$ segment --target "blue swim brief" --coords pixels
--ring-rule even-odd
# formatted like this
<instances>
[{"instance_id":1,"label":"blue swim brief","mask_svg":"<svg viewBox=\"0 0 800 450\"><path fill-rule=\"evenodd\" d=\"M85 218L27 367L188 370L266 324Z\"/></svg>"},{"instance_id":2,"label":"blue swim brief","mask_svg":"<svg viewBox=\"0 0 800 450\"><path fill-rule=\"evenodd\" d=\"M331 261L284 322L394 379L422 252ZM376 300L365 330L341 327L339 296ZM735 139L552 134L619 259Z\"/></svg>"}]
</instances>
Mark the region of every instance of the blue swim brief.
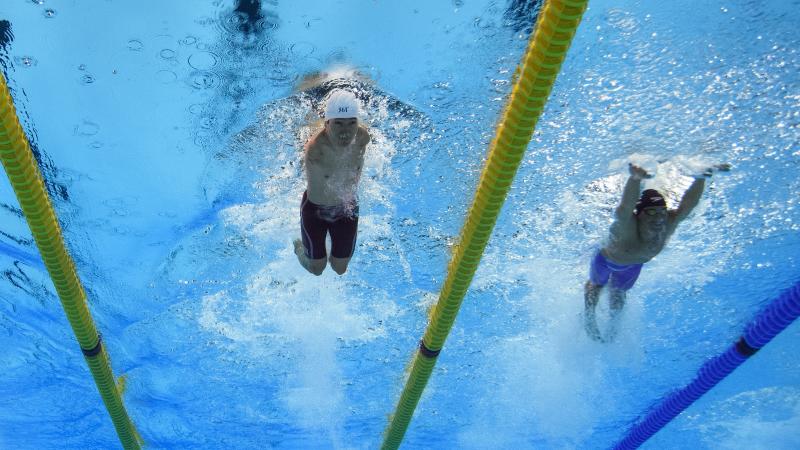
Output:
<instances>
[{"instance_id":1,"label":"blue swim brief","mask_svg":"<svg viewBox=\"0 0 800 450\"><path fill-rule=\"evenodd\" d=\"M591 262L590 273L590 281L594 284L600 286L605 286L608 282L610 277L612 287L619 290L626 291L633 287L641 271L643 264L620 265L612 262L605 258L599 249Z\"/></svg>"}]
</instances>

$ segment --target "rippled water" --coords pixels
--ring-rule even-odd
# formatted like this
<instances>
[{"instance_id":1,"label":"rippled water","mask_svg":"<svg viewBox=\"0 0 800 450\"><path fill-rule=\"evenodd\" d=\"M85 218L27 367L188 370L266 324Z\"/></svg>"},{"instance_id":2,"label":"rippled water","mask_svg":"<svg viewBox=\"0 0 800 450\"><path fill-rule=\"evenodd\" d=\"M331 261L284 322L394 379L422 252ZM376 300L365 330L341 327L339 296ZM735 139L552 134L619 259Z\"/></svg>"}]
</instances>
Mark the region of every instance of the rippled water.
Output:
<instances>
[{"instance_id":1,"label":"rippled water","mask_svg":"<svg viewBox=\"0 0 800 450\"><path fill-rule=\"evenodd\" d=\"M43 173L117 375L127 376L126 406L146 442L151 448L376 448L403 386L405 372L436 299L537 8L538 1L374 3L369 1L297 5L282 1L232 1L61 4L38 0L7 4L0 22L0 62ZM591 2L499 219L481 265L406 436L403 448L607 448L662 395L690 381L699 365L731 344L758 309L798 279L800 92L797 0L737 2ZM0 448L115 448L117 441L8 183L0 180L0 368ZM346 276L311 276L298 265L290 244L297 235L300 197L304 188L299 162L302 145L318 126L323 93L344 83L356 91L372 134L359 193L361 216L357 251ZM618 342L603 346L587 339L581 325L582 291L592 250L605 238L623 184L628 160L647 165L657 175L647 186L661 188L674 208L700 165L729 162L734 170L710 182L698 207L657 258L647 265L629 297ZM797 448L800 443L800 373L796 356L800 332L796 323L646 444L646 448ZM607 301L600 304L601 325L605 324Z\"/></svg>"}]
</instances>

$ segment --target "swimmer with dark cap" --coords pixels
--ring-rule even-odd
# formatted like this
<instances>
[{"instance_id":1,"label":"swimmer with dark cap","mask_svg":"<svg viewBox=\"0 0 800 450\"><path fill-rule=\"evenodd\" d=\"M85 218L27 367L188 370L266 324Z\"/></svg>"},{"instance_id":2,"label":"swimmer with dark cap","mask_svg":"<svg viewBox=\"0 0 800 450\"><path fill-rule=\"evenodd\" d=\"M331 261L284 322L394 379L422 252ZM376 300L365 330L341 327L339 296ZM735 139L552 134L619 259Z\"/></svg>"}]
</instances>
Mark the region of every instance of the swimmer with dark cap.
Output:
<instances>
[{"instance_id":1,"label":"swimmer with dark cap","mask_svg":"<svg viewBox=\"0 0 800 450\"><path fill-rule=\"evenodd\" d=\"M715 166L696 176L694 182L684 194L677 209L669 210L663 195L653 189L648 189L640 194L642 179L653 177L640 167L630 163L629 168L630 176L625 185L621 201L615 212L608 243L597 251L591 262L589 279L585 285L585 328L591 338L600 342L613 340L616 334L616 322L624 305L627 291L634 285L644 264L659 254L679 223L685 219L698 204L705 185L705 178L710 177L714 170L728 171L730 166L725 164ZM608 335L605 339L601 336L596 322L595 311L602 288L609 283L611 324Z\"/></svg>"}]
</instances>

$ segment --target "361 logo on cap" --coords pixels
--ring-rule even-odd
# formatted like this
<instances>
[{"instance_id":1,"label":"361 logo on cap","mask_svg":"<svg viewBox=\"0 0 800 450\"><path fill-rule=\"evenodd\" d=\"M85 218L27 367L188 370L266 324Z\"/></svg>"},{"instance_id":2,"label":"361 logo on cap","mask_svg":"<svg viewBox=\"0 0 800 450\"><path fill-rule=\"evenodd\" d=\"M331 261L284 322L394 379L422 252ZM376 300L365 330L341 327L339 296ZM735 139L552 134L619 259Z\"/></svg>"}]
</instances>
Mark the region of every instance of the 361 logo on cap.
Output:
<instances>
[{"instance_id":1,"label":"361 logo on cap","mask_svg":"<svg viewBox=\"0 0 800 450\"><path fill-rule=\"evenodd\" d=\"M347 113L348 111L348 107L339 107L338 112L343 113Z\"/></svg>"}]
</instances>

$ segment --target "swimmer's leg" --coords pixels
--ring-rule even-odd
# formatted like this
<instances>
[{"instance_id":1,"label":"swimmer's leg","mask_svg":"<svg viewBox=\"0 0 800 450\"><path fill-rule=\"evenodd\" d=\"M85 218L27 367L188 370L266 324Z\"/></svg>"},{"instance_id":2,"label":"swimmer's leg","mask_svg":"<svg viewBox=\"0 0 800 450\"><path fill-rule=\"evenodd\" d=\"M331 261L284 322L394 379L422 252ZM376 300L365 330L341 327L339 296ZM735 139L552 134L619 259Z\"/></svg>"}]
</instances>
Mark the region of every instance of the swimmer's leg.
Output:
<instances>
[{"instance_id":1,"label":"swimmer's leg","mask_svg":"<svg viewBox=\"0 0 800 450\"><path fill-rule=\"evenodd\" d=\"M589 337L596 341L601 342L603 341L598 328L595 313L602 287L587 280L584 290L585 303L584 320L584 326Z\"/></svg>"},{"instance_id":2,"label":"swimmer's leg","mask_svg":"<svg viewBox=\"0 0 800 450\"><path fill-rule=\"evenodd\" d=\"M632 288L639 276L643 266L642 264L629 265L626 269L619 271L615 271L610 280L610 318L607 339L609 341L613 340L617 334L622 311L624 307L626 299L626 292Z\"/></svg>"},{"instance_id":3,"label":"swimmer's leg","mask_svg":"<svg viewBox=\"0 0 800 450\"><path fill-rule=\"evenodd\" d=\"M294 241L294 250L299 262L300 262L301 266L311 273L318 276L322 274L327 264L326 258L318 259L310 259L306 254L306 252L302 242L299 238Z\"/></svg>"},{"instance_id":4,"label":"swimmer's leg","mask_svg":"<svg viewBox=\"0 0 800 450\"><path fill-rule=\"evenodd\" d=\"M337 274L342 275L346 272L349 263L351 259L350 257L344 258L338 258L331 255L329 258L330 266Z\"/></svg>"},{"instance_id":5,"label":"swimmer's leg","mask_svg":"<svg viewBox=\"0 0 800 450\"><path fill-rule=\"evenodd\" d=\"M607 341L611 341L615 338L618 331L619 323L622 311L624 307L626 298L626 291L612 287L610 289L610 315L609 328L607 337Z\"/></svg>"},{"instance_id":6,"label":"swimmer's leg","mask_svg":"<svg viewBox=\"0 0 800 450\"><path fill-rule=\"evenodd\" d=\"M626 291L610 287L610 312L612 316L617 315L621 312L625 304L626 296Z\"/></svg>"},{"instance_id":7,"label":"swimmer's leg","mask_svg":"<svg viewBox=\"0 0 800 450\"><path fill-rule=\"evenodd\" d=\"M342 275L346 272L349 263L355 251L357 239L358 223L358 215L350 217L340 218L330 225L329 229L331 237L331 250L329 260L331 266L337 274Z\"/></svg>"},{"instance_id":8,"label":"swimmer's leg","mask_svg":"<svg viewBox=\"0 0 800 450\"><path fill-rule=\"evenodd\" d=\"M300 225L301 239L294 240L294 251L302 267L311 273L318 276L322 274L327 264L327 256L325 248L325 239L328 232L328 226L326 222L319 217L318 205L313 204L308 200L306 191L304 192L301 203L301 216Z\"/></svg>"}]
</instances>

